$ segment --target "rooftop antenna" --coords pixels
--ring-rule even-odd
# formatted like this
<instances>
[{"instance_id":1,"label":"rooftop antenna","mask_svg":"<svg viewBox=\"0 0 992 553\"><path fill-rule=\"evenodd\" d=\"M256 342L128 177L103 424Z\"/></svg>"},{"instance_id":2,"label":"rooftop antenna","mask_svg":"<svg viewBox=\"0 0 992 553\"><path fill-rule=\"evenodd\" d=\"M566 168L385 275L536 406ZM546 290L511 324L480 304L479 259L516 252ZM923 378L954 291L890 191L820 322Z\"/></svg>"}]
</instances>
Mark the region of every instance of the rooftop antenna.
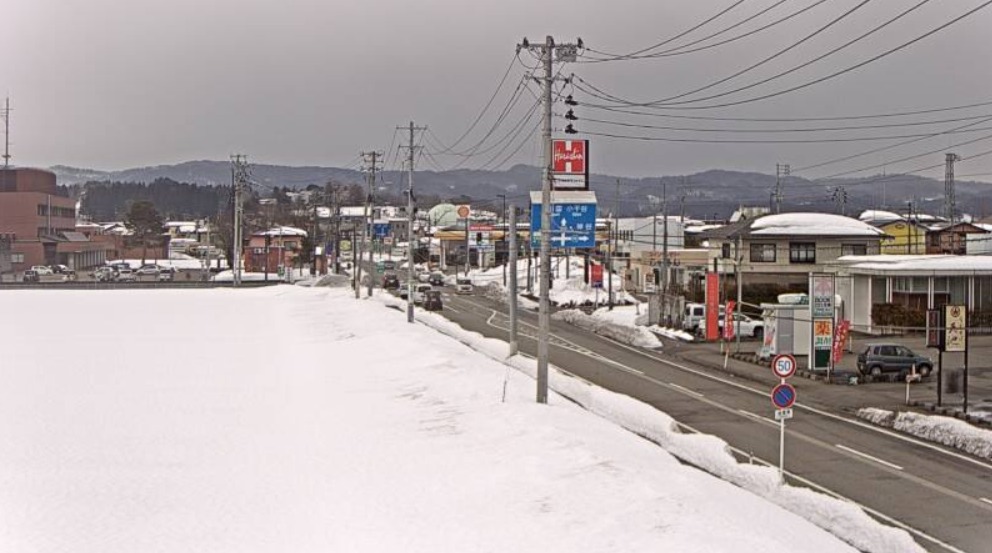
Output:
<instances>
[{"instance_id":1,"label":"rooftop antenna","mask_svg":"<svg viewBox=\"0 0 992 553\"><path fill-rule=\"evenodd\" d=\"M5 147L3 156L4 162L4 169L8 169L10 157L9 150L10 143L9 138L9 116L10 112L9 99L9 95L5 100L4 108L2 112L2 116L4 121L5 135Z\"/></svg>"}]
</instances>

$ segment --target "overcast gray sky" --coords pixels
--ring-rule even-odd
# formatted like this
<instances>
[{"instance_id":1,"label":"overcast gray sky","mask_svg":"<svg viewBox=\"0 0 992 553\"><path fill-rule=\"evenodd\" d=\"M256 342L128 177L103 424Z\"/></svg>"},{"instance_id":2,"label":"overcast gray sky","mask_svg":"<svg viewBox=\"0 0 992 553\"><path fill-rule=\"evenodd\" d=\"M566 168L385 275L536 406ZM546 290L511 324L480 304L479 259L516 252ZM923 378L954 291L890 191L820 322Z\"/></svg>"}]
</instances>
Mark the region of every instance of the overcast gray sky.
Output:
<instances>
[{"instance_id":1,"label":"overcast gray sky","mask_svg":"<svg viewBox=\"0 0 992 553\"><path fill-rule=\"evenodd\" d=\"M499 146L486 151L535 101L525 90L507 120L468 160L439 154L438 142L453 143L476 117L511 62L516 44L525 36L535 43L551 33L560 43L581 37L589 49L620 54L654 45L702 21L736 1L662 0L501 0L495 3L464 0L5 0L1 38L0 92L11 95L12 151L15 164L41 166L60 164L112 170L196 159L227 159L232 152L246 153L256 163L349 166L361 150L395 148L394 127L413 121L432 130L421 167L508 167L515 163L539 164L537 137L528 125L501 155ZM811 117L871 114L945 107L992 100L992 6L886 58L810 88L758 102L717 109L671 110L659 113L724 117ZM642 101L669 97L709 84L757 62L806 36L864 0L827 0L807 12L758 34L709 50L658 59L567 64L563 70L623 99ZM811 144L717 144L638 141L578 135L592 140L592 171L633 176L684 174L716 167L773 173L778 161L797 168L893 144L900 140ZM903 118L781 124L679 120L619 114L579 105L577 128L600 133L694 139L799 139L926 134L977 122L979 118L924 126L795 134L696 133L614 126L582 120L592 118L641 124L739 129L866 125L992 115L992 106ZM981 4L986 0L932 0L883 30L803 70L719 100L745 99L801 84L860 62L918 36ZM801 46L756 69L689 99L750 84L827 52L914 5L921 0L873 0ZM893 160L991 135L992 130L949 134L802 173L813 178L879 164L891 173L942 163L942 152L891 165ZM773 0L745 0L723 16L661 49L670 49L715 33L777 3ZM483 121L456 149L474 145L484 134L534 59L523 52ZM754 29L817 1L786 0L760 17L696 46L703 46ZM960 175L992 172L992 155L969 160L968 155L992 150L992 138L953 148L966 159L957 166ZM583 102L600 102L581 91L567 89ZM970 129L992 128L991 122L975 124Z\"/></svg>"}]
</instances>

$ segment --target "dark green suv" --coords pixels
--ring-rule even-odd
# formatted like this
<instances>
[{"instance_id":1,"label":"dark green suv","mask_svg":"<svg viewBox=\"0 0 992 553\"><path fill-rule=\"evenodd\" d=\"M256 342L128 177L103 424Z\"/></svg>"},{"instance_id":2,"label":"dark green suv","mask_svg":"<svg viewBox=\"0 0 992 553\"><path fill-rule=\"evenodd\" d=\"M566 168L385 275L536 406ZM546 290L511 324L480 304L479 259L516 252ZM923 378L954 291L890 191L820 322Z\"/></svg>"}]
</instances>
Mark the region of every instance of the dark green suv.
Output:
<instances>
[{"instance_id":1,"label":"dark green suv","mask_svg":"<svg viewBox=\"0 0 992 553\"><path fill-rule=\"evenodd\" d=\"M876 377L888 372L910 373L915 365L916 373L924 377L928 376L932 370L933 364L932 359L917 354L903 345L891 343L874 343L867 345L857 358L857 367L860 374Z\"/></svg>"}]
</instances>

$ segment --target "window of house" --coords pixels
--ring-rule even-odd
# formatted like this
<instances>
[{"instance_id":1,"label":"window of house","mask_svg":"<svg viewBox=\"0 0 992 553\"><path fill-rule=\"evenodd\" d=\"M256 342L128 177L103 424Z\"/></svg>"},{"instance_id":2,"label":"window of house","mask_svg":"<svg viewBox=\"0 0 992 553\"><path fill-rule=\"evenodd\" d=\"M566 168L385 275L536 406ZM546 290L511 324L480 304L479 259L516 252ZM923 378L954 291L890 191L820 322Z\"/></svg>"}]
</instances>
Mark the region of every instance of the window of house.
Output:
<instances>
[{"instance_id":1,"label":"window of house","mask_svg":"<svg viewBox=\"0 0 992 553\"><path fill-rule=\"evenodd\" d=\"M24 263L24 254L22 253L11 253L11 262L14 263Z\"/></svg>"},{"instance_id":2,"label":"window of house","mask_svg":"<svg viewBox=\"0 0 992 553\"><path fill-rule=\"evenodd\" d=\"M812 264L816 262L816 248L815 243L807 242L799 242L795 243L790 243L790 263L805 263Z\"/></svg>"},{"instance_id":3,"label":"window of house","mask_svg":"<svg viewBox=\"0 0 992 553\"><path fill-rule=\"evenodd\" d=\"M841 249L841 256L854 255L867 255L867 244L842 244Z\"/></svg>"},{"instance_id":4,"label":"window of house","mask_svg":"<svg viewBox=\"0 0 992 553\"><path fill-rule=\"evenodd\" d=\"M750 245L750 262L755 263L771 263L776 261L776 249L775 244L753 244Z\"/></svg>"},{"instance_id":5,"label":"window of house","mask_svg":"<svg viewBox=\"0 0 992 553\"><path fill-rule=\"evenodd\" d=\"M731 258L731 243L723 243L721 249L721 257L725 259Z\"/></svg>"}]
</instances>

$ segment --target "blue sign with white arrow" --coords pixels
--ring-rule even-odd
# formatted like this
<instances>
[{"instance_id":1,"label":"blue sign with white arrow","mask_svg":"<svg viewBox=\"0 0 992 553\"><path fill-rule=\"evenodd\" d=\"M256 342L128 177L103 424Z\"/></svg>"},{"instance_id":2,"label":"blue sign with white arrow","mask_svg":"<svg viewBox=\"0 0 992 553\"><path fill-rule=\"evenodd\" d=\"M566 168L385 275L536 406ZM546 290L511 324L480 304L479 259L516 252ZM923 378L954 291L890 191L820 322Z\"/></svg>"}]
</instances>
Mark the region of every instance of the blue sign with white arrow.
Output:
<instances>
[{"instance_id":1,"label":"blue sign with white arrow","mask_svg":"<svg viewBox=\"0 0 992 553\"><path fill-rule=\"evenodd\" d=\"M551 216L550 239L552 248L593 248L596 244L595 230L596 224L596 203L551 203ZM532 206L531 221L531 237L532 247L539 247L540 243L541 219L541 204L535 202Z\"/></svg>"}]
</instances>

